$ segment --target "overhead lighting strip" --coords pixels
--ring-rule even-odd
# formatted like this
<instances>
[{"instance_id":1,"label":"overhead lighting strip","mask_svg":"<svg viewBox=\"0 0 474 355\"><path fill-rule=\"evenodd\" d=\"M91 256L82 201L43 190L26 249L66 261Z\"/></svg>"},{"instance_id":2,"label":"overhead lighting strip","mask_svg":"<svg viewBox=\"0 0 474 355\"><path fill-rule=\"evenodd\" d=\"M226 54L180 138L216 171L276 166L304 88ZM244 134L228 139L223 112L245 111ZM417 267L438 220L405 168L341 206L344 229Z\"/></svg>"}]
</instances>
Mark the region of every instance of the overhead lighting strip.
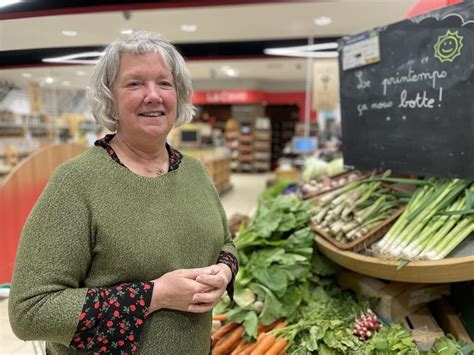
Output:
<instances>
[{"instance_id":1,"label":"overhead lighting strip","mask_svg":"<svg viewBox=\"0 0 474 355\"><path fill-rule=\"evenodd\" d=\"M333 51L325 51L331 49L337 49L338 47L337 42L331 42L329 43L325 43L310 45L289 47L271 48L264 49L264 53L268 55L283 56L295 57L314 58L335 58L339 56L337 50Z\"/></svg>"},{"instance_id":2,"label":"overhead lighting strip","mask_svg":"<svg viewBox=\"0 0 474 355\"><path fill-rule=\"evenodd\" d=\"M103 55L103 52L83 52L85 53L80 53L62 56L42 59L42 61L47 63L74 64L96 64L101 56ZM81 59L83 58L89 58L87 59Z\"/></svg>"}]
</instances>

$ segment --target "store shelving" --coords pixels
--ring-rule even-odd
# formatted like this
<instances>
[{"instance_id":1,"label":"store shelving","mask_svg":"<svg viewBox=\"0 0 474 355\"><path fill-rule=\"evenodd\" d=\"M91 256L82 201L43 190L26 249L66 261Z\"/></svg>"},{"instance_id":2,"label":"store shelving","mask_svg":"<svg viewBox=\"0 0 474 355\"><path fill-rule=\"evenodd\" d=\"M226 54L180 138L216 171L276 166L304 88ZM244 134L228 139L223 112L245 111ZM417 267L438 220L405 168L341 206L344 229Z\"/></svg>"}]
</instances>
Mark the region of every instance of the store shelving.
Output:
<instances>
[{"instance_id":1,"label":"store shelving","mask_svg":"<svg viewBox=\"0 0 474 355\"><path fill-rule=\"evenodd\" d=\"M294 134L295 125L297 121L291 120L287 121L279 120L272 120L272 133L271 156L271 165L272 169L278 165L278 161L282 155L285 147L291 140Z\"/></svg>"},{"instance_id":2,"label":"store shelving","mask_svg":"<svg viewBox=\"0 0 474 355\"><path fill-rule=\"evenodd\" d=\"M238 171L240 163L239 162L239 147L240 129L240 125L238 121L231 118L225 124L225 142L226 146L230 152L231 157L230 164L230 169L233 171Z\"/></svg>"},{"instance_id":3,"label":"store shelving","mask_svg":"<svg viewBox=\"0 0 474 355\"><path fill-rule=\"evenodd\" d=\"M254 154L254 171L262 172L271 171L271 161L272 133L270 119L265 117L257 118L255 123L254 136L254 142L253 146Z\"/></svg>"},{"instance_id":4,"label":"store shelving","mask_svg":"<svg viewBox=\"0 0 474 355\"><path fill-rule=\"evenodd\" d=\"M254 152L253 145L254 141L253 122L242 122L240 125L239 150L239 172L252 172L254 168Z\"/></svg>"}]
</instances>

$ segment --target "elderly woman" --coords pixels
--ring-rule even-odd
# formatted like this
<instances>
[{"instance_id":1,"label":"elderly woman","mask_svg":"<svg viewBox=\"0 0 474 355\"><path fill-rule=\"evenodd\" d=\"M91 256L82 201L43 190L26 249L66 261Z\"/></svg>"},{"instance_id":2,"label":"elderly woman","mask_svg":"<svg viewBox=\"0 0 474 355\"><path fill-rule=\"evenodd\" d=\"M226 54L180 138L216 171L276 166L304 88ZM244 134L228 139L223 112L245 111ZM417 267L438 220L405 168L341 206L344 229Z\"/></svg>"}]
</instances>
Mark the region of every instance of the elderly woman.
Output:
<instances>
[{"instance_id":1,"label":"elderly woman","mask_svg":"<svg viewBox=\"0 0 474 355\"><path fill-rule=\"evenodd\" d=\"M226 217L213 184L203 164L169 146L165 141L171 129L192 120L193 107L190 101L191 81L183 59L173 46L156 33L138 32L128 38L111 43L97 65L92 81L89 97L95 119L114 133L96 142L95 146L59 167L54 174L31 213L23 230L17 254L9 304L10 319L13 330L20 339L46 340L49 354L76 354L82 352L98 352L118 354L209 354L210 345L211 311L226 289L232 296L232 284L238 268L234 245L229 237Z\"/></svg>"}]
</instances>

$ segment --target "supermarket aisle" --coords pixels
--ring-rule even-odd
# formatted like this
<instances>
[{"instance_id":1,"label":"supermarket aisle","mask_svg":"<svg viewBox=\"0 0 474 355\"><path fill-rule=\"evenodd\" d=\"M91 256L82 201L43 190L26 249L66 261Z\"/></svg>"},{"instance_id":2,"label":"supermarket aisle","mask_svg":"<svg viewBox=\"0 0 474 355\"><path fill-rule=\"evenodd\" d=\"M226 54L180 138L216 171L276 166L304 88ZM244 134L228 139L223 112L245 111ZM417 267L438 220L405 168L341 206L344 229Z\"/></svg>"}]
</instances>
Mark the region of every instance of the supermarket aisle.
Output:
<instances>
[{"instance_id":1,"label":"supermarket aisle","mask_svg":"<svg viewBox=\"0 0 474 355\"><path fill-rule=\"evenodd\" d=\"M267 180L274 176L274 173L251 174L231 174L231 184L233 185L233 189L223 194L221 198L222 203L228 218L230 218L234 213L238 213L248 215L252 214L256 206L258 196L265 190Z\"/></svg>"},{"instance_id":2,"label":"supermarket aisle","mask_svg":"<svg viewBox=\"0 0 474 355\"><path fill-rule=\"evenodd\" d=\"M253 212L256 206L257 199L259 194L264 191L266 185L266 181L274 175L271 172L266 174L232 174L231 178L231 182L233 186L232 190L224 193L221 199L228 218L229 218L235 213L239 213L249 215ZM24 342L16 338L12 332L8 320L7 299L0 299L0 355L27 355L42 354L37 344L30 342Z\"/></svg>"}]
</instances>

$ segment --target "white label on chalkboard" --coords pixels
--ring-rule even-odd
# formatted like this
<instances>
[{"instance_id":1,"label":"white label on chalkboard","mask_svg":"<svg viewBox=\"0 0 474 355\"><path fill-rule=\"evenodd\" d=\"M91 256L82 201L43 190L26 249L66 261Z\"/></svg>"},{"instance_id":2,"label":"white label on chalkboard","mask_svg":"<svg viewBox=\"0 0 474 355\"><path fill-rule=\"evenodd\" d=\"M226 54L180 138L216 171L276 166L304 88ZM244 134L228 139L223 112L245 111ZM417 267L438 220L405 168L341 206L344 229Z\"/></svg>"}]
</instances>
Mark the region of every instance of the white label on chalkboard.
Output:
<instances>
[{"instance_id":1,"label":"white label on chalkboard","mask_svg":"<svg viewBox=\"0 0 474 355\"><path fill-rule=\"evenodd\" d=\"M343 59L342 57L343 70L347 70L371 64L380 61L380 56L379 37L376 31L371 31L358 36L355 38L350 38L344 41L343 50Z\"/></svg>"}]
</instances>

